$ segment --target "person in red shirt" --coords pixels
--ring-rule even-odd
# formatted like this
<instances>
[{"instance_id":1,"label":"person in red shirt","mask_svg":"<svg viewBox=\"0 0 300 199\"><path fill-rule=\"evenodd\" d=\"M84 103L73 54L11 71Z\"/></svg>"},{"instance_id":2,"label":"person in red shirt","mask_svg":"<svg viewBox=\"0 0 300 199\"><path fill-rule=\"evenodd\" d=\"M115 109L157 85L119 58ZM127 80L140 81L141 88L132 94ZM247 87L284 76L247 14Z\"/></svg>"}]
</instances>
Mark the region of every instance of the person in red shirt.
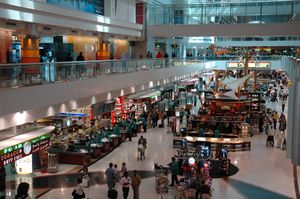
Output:
<instances>
[{"instance_id":1,"label":"person in red shirt","mask_svg":"<svg viewBox=\"0 0 300 199\"><path fill-rule=\"evenodd\" d=\"M159 51L156 56L156 58L162 58L162 54L159 52L161 51Z\"/></svg>"}]
</instances>

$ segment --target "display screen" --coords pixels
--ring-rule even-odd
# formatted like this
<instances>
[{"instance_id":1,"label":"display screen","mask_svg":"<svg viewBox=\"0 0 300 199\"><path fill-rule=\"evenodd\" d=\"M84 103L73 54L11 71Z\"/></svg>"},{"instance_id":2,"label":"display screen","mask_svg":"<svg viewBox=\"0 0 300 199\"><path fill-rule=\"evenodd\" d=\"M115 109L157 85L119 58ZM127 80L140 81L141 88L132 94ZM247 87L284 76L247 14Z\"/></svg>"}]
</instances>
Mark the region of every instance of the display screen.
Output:
<instances>
[{"instance_id":1,"label":"display screen","mask_svg":"<svg viewBox=\"0 0 300 199\"><path fill-rule=\"evenodd\" d=\"M210 157L210 150L209 146L203 145L202 144L200 153L202 158L205 159Z\"/></svg>"},{"instance_id":2,"label":"display screen","mask_svg":"<svg viewBox=\"0 0 300 199\"><path fill-rule=\"evenodd\" d=\"M182 147L185 148L187 143L186 139L184 137L182 140Z\"/></svg>"},{"instance_id":3,"label":"display screen","mask_svg":"<svg viewBox=\"0 0 300 199\"><path fill-rule=\"evenodd\" d=\"M221 157L226 158L228 154L228 152L227 148L222 148L221 151Z\"/></svg>"},{"instance_id":4,"label":"display screen","mask_svg":"<svg viewBox=\"0 0 300 199\"><path fill-rule=\"evenodd\" d=\"M15 145L10 147L5 148L1 150L0 151L0 166L3 166L9 164L18 160L33 153L44 149L48 147L49 145L50 137L50 133L43 135L27 141Z\"/></svg>"},{"instance_id":5,"label":"display screen","mask_svg":"<svg viewBox=\"0 0 300 199\"><path fill-rule=\"evenodd\" d=\"M59 113L58 116L65 117L82 117L89 116L87 114L79 113Z\"/></svg>"}]
</instances>

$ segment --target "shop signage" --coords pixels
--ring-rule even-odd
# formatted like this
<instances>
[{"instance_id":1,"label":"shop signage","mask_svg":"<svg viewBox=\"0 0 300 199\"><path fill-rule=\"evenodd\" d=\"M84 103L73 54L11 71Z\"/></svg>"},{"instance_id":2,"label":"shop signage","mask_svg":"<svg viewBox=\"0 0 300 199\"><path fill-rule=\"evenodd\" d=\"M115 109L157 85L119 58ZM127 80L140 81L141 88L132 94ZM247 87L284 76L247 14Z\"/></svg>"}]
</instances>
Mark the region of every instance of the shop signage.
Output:
<instances>
[{"instance_id":1,"label":"shop signage","mask_svg":"<svg viewBox=\"0 0 300 199\"><path fill-rule=\"evenodd\" d=\"M44 149L48 147L49 146L50 138L50 134L48 133L27 141L0 150L0 166L2 166L15 162L15 161L24 157L31 154Z\"/></svg>"},{"instance_id":2,"label":"shop signage","mask_svg":"<svg viewBox=\"0 0 300 199\"><path fill-rule=\"evenodd\" d=\"M270 62L249 62L248 65L249 68L263 69L270 68L271 64ZM228 68L242 68L244 67L244 63L238 62L228 62L227 65Z\"/></svg>"},{"instance_id":3,"label":"shop signage","mask_svg":"<svg viewBox=\"0 0 300 199\"><path fill-rule=\"evenodd\" d=\"M58 113L58 116L61 117L83 117L88 116L88 114L82 113Z\"/></svg>"},{"instance_id":4,"label":"shop signage","mask_svg":"<svg viewBox=\"0 0 300 199\"><path fill-rule=\"evenodd\" d=\"M215 43L214 37L189 37L189 41L187 42L192 43L211 43L211 44Z\"/></svg>"}]
</instances>

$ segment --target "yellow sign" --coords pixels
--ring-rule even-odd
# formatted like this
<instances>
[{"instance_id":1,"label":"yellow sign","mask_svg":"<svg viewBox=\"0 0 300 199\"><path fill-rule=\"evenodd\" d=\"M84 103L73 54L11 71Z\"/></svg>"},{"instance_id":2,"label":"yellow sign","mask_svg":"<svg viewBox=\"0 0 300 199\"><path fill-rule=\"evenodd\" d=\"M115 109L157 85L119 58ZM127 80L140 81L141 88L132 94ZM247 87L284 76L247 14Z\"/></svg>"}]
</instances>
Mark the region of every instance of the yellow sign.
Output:
<instances>
[{"instance_id":1,"label":"yellow sign","mask_svg":"<svg viewBox=\"0 0 300 199\"><path fill-rule=\"evenodd\" d=\"M271 64L270 62L249 62L248 65L249 68L270 68ZM228 62L227 65L228 68L244 68L244 63L240 62Z\"/></svg>"}]
</instances>

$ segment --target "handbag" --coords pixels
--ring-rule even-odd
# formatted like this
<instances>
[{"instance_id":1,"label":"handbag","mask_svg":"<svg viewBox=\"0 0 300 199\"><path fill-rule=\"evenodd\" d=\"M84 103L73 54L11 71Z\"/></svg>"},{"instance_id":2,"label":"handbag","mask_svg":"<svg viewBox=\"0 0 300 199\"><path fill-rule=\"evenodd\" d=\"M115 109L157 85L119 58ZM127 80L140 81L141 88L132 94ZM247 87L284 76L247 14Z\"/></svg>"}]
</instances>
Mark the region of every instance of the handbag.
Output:
<instances>
[{"instance_id":1,"label":"handbag","mask_svg":"<svg viewBox=\"0 0 300 199\"><path fill-rule=\"evenodd\" d=\"M74 199L78 199L85 198L85 192L84 192L82 187L80 185L81 191L82 189L82 194L81 195L77 194L76 189L73 190L72 195L74 198Z\"/></svg>"}]
</instances>

